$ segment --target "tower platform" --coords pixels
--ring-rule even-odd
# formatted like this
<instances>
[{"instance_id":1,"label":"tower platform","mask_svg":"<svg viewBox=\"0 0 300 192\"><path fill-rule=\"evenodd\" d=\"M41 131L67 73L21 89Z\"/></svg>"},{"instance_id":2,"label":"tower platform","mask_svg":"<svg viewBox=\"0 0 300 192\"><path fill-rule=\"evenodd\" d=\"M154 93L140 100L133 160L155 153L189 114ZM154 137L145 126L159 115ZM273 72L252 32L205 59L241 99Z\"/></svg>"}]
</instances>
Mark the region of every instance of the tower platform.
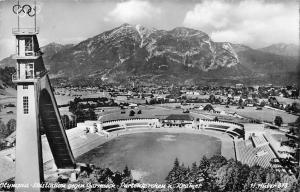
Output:
<instances>
[{"instance_id":1,"label":"tower platform","mask_svg":"<svg viewBox=\"0 0 300 192\"><path fill-rule=\"evenodd\" d=\"M13 28L12 30L12 34L15 35L37 35L39 32L39 28Z\"/></svg>"}]
</instances>

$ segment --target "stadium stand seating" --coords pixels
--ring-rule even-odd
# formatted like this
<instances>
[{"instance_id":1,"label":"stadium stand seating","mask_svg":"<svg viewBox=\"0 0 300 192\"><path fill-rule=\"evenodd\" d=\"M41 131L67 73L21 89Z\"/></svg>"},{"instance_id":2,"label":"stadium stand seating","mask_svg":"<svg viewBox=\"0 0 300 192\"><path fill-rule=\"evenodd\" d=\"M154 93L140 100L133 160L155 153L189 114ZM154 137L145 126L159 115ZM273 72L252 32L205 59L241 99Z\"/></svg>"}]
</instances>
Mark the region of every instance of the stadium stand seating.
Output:
<instances>
[{"instance_id":1,"label":"stadium stand seating","mask_svg":"<svg viewBox=\"0 0 300 192\"><path fill-rule=\"evenodd\" d=\"M121 130L125 130L125 128L121 127L117 127L119 128L113 128L106 131L108 132L112 132Z\"/></svg>"},{"instance_id":2,"label":"stadium stand seating","mask_svg":"<svg viewBox=\"0 0 300 192\"><path fill-rule=\"evenodd\" d=\"M262 136L252 136L251 138L255 147L261 147L268 144L270 143Z\"/></svg>"},{"instance_id":3,"label":"stadium stand seating","mask_svg":"<svg viewBox=\"0 0 300 192\"><path fill-rule=\"evenodd\" d=\"M115 125L111 125L103 126L103 128L101 129L106 130L107 130L119 127L121 126L118 124L113 124Z\"/></svg>"},{"instance_id":4,"label":"stadium stand seating","mask_svg":"<svg viewBox=\"0 0 300 192\"><path fill-rule=\"evenodd\" d=\"M208 127L215 128L225 129L225 130L229 128L228 126L221 125L213 124L209 124Z\"/></svg>"},{"instance_id":5,"label":"stadium stand seating","mask_svg":"<svg viewBox=\"0 0 300 192\"><path fill-rule=\"evenodd\" d=\"M260 138L258 139L254 141L259 145L258 147L254 147L253 145L246 141L241 140L236 142L236 144L237 160L241 162L242 163L247 164L250 166L258 165L264 167L269 167L269 166L273 167L277 167L280 165L273 165L269 162L273 159L277 157L276 156L270 147L268 143ZM262 146L259 144L263 144Z\"/></svg>"}]
</instances>

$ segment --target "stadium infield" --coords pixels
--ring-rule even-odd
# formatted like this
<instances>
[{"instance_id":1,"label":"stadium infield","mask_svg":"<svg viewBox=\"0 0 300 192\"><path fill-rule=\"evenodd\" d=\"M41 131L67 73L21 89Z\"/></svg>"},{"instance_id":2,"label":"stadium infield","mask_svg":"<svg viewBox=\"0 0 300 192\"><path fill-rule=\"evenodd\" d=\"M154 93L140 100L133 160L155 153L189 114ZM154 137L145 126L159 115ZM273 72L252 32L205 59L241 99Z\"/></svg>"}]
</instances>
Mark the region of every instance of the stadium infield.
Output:
<instances>
[{"instance_id":1,"label":"stadium infield","mask_svg":"<svg viewBox=\"0 0 300 192\"><path fill-rule=\"evenodd\" d=\"M122 171L126 165L133 170L133 175L135 179L139 179L143 182L156 183L164 183L166 175L171 169L175 158L179 158L180 162L190 165L194 162L200 163L198 161L204 156L210 157L216 154L221 154L227 158L235 158L233 141L228 135L209 131L198 131L186 129L172 128L144 129L135 129L131 130L114 132L110 137L107 142L78 157L76 161L80 162L91 163L101 167L108 167L114 170Z\"/></svg>"}]
</instances>

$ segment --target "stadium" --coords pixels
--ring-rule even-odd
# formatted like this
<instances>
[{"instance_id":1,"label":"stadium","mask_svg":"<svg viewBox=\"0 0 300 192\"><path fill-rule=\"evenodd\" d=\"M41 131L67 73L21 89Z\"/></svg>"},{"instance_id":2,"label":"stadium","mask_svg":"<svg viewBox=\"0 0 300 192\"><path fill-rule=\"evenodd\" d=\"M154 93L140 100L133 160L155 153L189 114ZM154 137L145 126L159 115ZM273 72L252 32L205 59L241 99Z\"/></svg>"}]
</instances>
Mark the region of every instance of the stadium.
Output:
<instances>
[{"instance_id":1,"label":"stadium","mask_svg":"<svg viewBox=\"0 0 300 192\"><path fill-rule=\"evenodd\" d=\"M172 161L177 157L187 165L197 161L204 156L210 157L214 155L221 155L228 159L233 159L249 166L258 165L262 167L273 167L285 171L290 171L281 166L280 159L286 158L288 154L281 151L293 152L289 147L280 145L282 138L280 140L273 136L279 134L275 131L270 129L266 129L264 124L240 123L235 123L228 121L221 121L202 118L197 114L193 113L180 113L173 110L166 113L166 109L160 112L168 115L162 116L152 116L143 111L144 116L121 118L125 116L115 114L120 114L120 110L117 110L112 113L109 113L105 116L114 117L109 120L101 115L97 121L86 121L82 123L78 123L76 128L65 130L74 156L77 162L82 162L102 167L107 167L113 170L122 170L126 165L131 169L134 178L143 182L154 183L163 183L167 173L171 170ZM45 180L58 177L51 150L45 135L42 135L43 160L45 172ZM1 162L7 166L1 168L4 174L1 175L1 181L9 180L14 177L14 168L15 154L14 147L1 152Z\"/></svg>"},{"instance_id":2,"label":"stadium","mask_svg":"<svg viewBox=\"0 0 300 192\"><path fill-rule=\"evenodd\" d=\"M273 163L274 159L281 158L282 154L278 153L278 141L272 138L272 134L265 129L263 124L240 124L229 122L195 118L188 114L171 114L164 118L147 118L125 119L119 119L108 121L87 121L83 123L79 123L76 129L70 130L67 137L70 137L70 144L75 156L79 162L91 163L100 166L107 166L112 169L118 170L127 165L136 172L136 178L146 182L161 182L157 178L163 179L166 173L156 174L164 167L171 163L175 157L182 157L185 164L189 164L200 159L203 155L210 156L215 154L219 154L229 159L233 159L252 166L257 165L264 167L275 167L279 169L283 169L279 163ZM165 149L158 152L150 147L156 148L155 143L161 140L168 141L174 146L177 141L178 143L176 148L165 145L159 146ZM137 156L127 158L122 155L122 146L129 143L136 146L131 148L125 147L125 154L135 152ZM155 167L154 175L148 174L149 170L145 164L145 159L150 159L147 164L153 164L152 169ZM186 135L184 140L195 140L195 143L186 143L179 140L177 135ZM140 146L148 140L152 140L145 144L145 149ZM192 153L198 153L198 156L191 156ZM165 154L163 158L158 158L161 156L159 153ZM108 158L105 158L105 153L109 153ZM134 161L139 157L142 161ZM124 143L119 147L118 142ZM145 150L150 151L149 153L145 154ZM190 157L184 160L185 155ZM146 175L145 180L143 180L143 175ZM151 149L155 151L155 153L151 153ZM96 157L90 158L91 154ZM141 136L143 141L139 141Z\"/></svg>"}]
</instances>

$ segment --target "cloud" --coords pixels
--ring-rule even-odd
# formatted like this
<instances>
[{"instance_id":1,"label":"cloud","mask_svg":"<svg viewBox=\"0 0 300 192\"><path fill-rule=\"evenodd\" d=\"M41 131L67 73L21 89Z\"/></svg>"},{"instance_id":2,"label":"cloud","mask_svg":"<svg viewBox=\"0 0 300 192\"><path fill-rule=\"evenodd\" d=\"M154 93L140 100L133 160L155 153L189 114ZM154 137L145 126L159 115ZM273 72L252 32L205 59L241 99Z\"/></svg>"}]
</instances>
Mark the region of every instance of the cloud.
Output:
<instances>
[{"instance_id":1,"label":"cloud","mask_svg":"<svg viewBox=\"0 0 300 192\"><path fill-rule=\"evenodd\" d=\"M103 19L108 22L110 21L114 21L120 23L125 23L123 22L132 23L139 23L139 22L152 19L153 15L157 16L157 15L161 14L161 10L158 8L152 5L150 2L142 0L129 0L131 1L126 1L117 3L114 9L110 12L109 12L108 16Z\"/></svg>"},{"instance_id":2,"label":"cloud","mask_svg":"<svg viewBox=\"0 0 300 192\"><path fill-rule=\"evenodd\" d=\"M10 50L15 50L15 39L13 37L13 36L9 38L0 38L0 53L3 53L3 55L8 56L12 54L13 52Z\"/></svg>"},{"instance_id":3,"label":"cloud","mask_svg":"<svg viewBox=\"0 0 300 192\"><path fill-rule=\"evenodd\" d=\"M210 34L213 40L218 41L228 41L236 43L244 43L256 47L265 46L265 45L279 42L294 43L298 43L299 34L298 29L298 9L297 4L289 3L269 2L265 1L253 0L248 1L244 0L232 3L228 1L215 1L217 0L210 1L206 0L201 3L196 4L192 9L187 12L183 21L183 25L185 26L202 30Z\"/></svg>"},{"instance_id":4,"label":"cloud","mask_svg":"<svg viewBox=\"0 0 300 192\"><path fill-rule=\"evenodd\" d=\"M224 17L224 13L228 13L229 9L230 9L230 5L217 1L205 1L204 3L200 4L196 4L193 10L187 12L187 13L184 19L184 25L192 27L203 28L208 28L209 30L213 30L220 29L228 25L229 22L228 17Z\"/></svg>"},{"instance_id":5,"label":"cloud","mask_svg":"<svg viewBox=\"0 0 300 192\"><path fill-rule=\"evenodd\" d=\"M102 32L113 29L123 23L140 24L146 26L144 27L170 30L176 27L183 26L194 28L208 33L216 41L229 41L249 45L253 47L266 46L273 43L283 42L290 43L298 43L298 0L87 0L65 0L61 1L55 0L40 0L37 3L41 10L37 17L37 23L40 28L39 38L42 45L48 42L67 43L73 43L97 35ZM11 10L14 3L10 0L0 0L0 60L5 57L15 52L14 38L11 33L11 29L16 26L16 15ZM26 25L22 22L22 27L29 27L32 25ZM41 41L44 37L45 41Z\"/></svg>"}]
</instances>

